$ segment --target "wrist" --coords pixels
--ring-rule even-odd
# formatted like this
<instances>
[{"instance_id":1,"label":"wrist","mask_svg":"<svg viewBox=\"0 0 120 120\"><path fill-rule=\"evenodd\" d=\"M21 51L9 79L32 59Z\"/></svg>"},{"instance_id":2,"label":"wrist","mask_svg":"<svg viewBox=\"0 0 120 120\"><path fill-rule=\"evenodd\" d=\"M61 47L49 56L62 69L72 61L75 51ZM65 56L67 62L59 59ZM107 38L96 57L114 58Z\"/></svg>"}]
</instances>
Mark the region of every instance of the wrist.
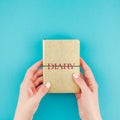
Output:
<instances>
[{"instance_id":1,"label":"wrist","mask_svg":"<svg viewBox=\"0 0 120 120\"><path fill-rule=\"evenodd\" d=\"M102 120L102 118L100 114L92 113L94 114L90 113L92 114L82 114L80 115L82 120Z\"/></svg>"},{"instance_id":2,"label":"wrist","mask_svg":"<svg viewBox=\"0 0 120 120\"><path fill-rule=\"evenodd\" d=\"M90 117L86 120L102 120L101 115L93 114L95 115L89 116Z\"/></svg>"},{"instance_id":3,"label":"wrist","mask_svg":"<svg viewBox=\"0 0 120 120\"><path fill-rule=\"evenodd\" d=\"M82 120L102 120L102 118L100 112L90 112L82 113L81 111L80 116Z\"/></svg>"},{"instance_id":4,"label":"wrist","mask_svg":"<svg viewBox=\"0 0 120 120\"><path fill-rule=\"evenodd\" d=\"M33 115L23 110L21 110L17 109L14 117L14 120L32 120L33 116Z\"/></svg>"},{"instance_id":5,"label":"wrist","mask_svg":"<svg viewBox=\"0 0 120 120\"><path fill-rule=\"evenodd\" d=\"M32 120L33 117L31 116L20 114L16 114L14 118L14 120Z\"/></svg>"},{"instance_id":6,"label":"wrist","mask_svg":"<svg viewBox=\"0 0 120 120\"><path fill-rule=\"evenodd\" d=\"M14 120L32 120L32 117L28 116L19 115L15 115Z\"/></svg>"}]
</instances>

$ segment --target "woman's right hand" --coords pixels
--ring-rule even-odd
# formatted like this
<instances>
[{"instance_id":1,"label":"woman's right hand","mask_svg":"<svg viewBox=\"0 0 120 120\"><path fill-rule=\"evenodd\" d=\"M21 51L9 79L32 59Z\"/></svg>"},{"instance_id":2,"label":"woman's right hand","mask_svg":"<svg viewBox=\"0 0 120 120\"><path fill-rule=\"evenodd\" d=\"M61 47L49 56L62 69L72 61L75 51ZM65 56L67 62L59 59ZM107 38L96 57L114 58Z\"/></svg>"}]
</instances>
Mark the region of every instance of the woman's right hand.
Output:
<instances>
[{"instance_id":1,"label":"woman's right hand","mask_svg":"<svg viewBox=\"0 0 120 120\"><path fill-rule=\"evenodd\" d=\"M80 92L76 94L77 101L79 110L79 114L80 114L82 120L102 120L99 107L98 98L98 84L96 82L92 72L88 65L81 59L80 58L80 63L83 70L84 70L84 74L80 73L80 76L76 74L73 74L73 78L76 83L80 88Z\"/></svg>"}]
</instances>

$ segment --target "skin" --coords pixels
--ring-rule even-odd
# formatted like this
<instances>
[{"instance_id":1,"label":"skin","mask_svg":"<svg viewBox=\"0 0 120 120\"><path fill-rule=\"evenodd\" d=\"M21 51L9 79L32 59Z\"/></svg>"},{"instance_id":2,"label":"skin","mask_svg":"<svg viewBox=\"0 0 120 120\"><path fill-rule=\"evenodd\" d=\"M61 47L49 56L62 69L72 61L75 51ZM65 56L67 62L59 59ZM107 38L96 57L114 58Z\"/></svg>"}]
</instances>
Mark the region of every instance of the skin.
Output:
<instances>
[{"instance_id":1,"label":"skin","mask_svg":"<svg viewBox=\"0 0 120 120\"><path fill-rule=\"evenodd\" d=\"M44 64L42 63L44 62L40 61L36 63L32 66L32 67L27 70L29 71L27 71L23 81L21 84L20 89L19 99L18 102L15 115L14 120L32 120L33 116L37 109L41 100L47 93L50 87L50 83L42 84L41 84L43 80L43 75L42 77L43 71L42 69L37 69Z\"/></svg>"},{"instance_id":2,"label":"skin","mask_svg":"<svg viewBox=\"0 0 120 120\"><path fill-rule=\"evenodd\" d=\"M77 103L78 103L79 115L80 115L82 120L102 120L102 118L100 114L99 104L98 99L98 85L95 80L94 76L90 68L85 62L83 59L80 59L80 65L82 68L84 72L84 74L80 73L80 76L76 74L73 74L73 79L75 82L80 88L80 92L76 94L74 95L76 95Z\"/></svg>"},{"instance_id":3,"label":"skin","mask_svg":"<svg viewBox=\"0 0 120 120\"><path fill-rule=\"evenodd\" d=\"M49 90L51 86L51 84L49 83L43 84L43 70L38 68L43 65L42 59L41 61L40 61L36 63L30 68L28 70L20 87L20 92L17 106L14 118L14 120L32 120L33 117L35 113L36 112L42 98L46 95ZM84 60L80 59L80 63L82 68L84 72L84 74L80 73L80 76L74 73L72 77L75 82L80 88L80 92L75 94L76 96L77 102L78 104L79 114L82 120L102 120L100 113L99 105L98 100L98 86L96 82L92 72L88 65L86 64Z\"/></svg>"}]
</instances>

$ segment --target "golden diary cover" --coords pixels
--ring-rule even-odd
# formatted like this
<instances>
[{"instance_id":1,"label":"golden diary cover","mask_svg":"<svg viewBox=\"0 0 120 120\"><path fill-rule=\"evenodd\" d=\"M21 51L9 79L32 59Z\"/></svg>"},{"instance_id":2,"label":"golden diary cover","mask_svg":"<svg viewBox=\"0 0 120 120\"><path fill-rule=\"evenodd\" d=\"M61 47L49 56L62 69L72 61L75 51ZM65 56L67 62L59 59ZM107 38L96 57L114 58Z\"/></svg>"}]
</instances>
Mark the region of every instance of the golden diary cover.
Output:
<instances>
[{"instance_id":1,"label":"golden diary cover","mask_svg":"<svg viewBox=\"0 0 120 120\"><path fill-rule=\"evenodd\" d=\"M72 39L68 40L43 40L43 81L44 83L49 82L51 83L51 87L49 91L49 93L75 93L79 92L79 88L73 80L72 75L74 73L75 73L79 74L80 64L80 41L76 39Z\"/></svg>"}]
</instances>

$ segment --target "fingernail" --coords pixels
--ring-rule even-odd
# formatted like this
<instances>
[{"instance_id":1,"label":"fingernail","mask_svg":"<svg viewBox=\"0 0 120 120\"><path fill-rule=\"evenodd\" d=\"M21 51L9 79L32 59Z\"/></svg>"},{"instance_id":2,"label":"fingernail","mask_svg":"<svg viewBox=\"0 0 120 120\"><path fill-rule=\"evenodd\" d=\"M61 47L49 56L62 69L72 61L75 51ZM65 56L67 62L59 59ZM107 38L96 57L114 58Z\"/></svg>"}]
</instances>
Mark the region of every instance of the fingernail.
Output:
<instances>
[{"instance_id":1,"label":"fingernail","mask_svg":"<svg viewBox=\"0 0 120 120\"><path fill-rule=\"evenodd\" d=\"M75 72L73 75L73 77L77 79L78 77L79 79L79 74L78 76Z\"/></svg>"},{"instance_id":2,"label":"fingernail","mask_svg":"<svg viewBox=\"0 0 120 120\"><path fill-rule=\"evenodd\" d=\"M48 82L44 85L48 88L50 88L51 85L50 82Z\"/></svg>"}]
</instances>

